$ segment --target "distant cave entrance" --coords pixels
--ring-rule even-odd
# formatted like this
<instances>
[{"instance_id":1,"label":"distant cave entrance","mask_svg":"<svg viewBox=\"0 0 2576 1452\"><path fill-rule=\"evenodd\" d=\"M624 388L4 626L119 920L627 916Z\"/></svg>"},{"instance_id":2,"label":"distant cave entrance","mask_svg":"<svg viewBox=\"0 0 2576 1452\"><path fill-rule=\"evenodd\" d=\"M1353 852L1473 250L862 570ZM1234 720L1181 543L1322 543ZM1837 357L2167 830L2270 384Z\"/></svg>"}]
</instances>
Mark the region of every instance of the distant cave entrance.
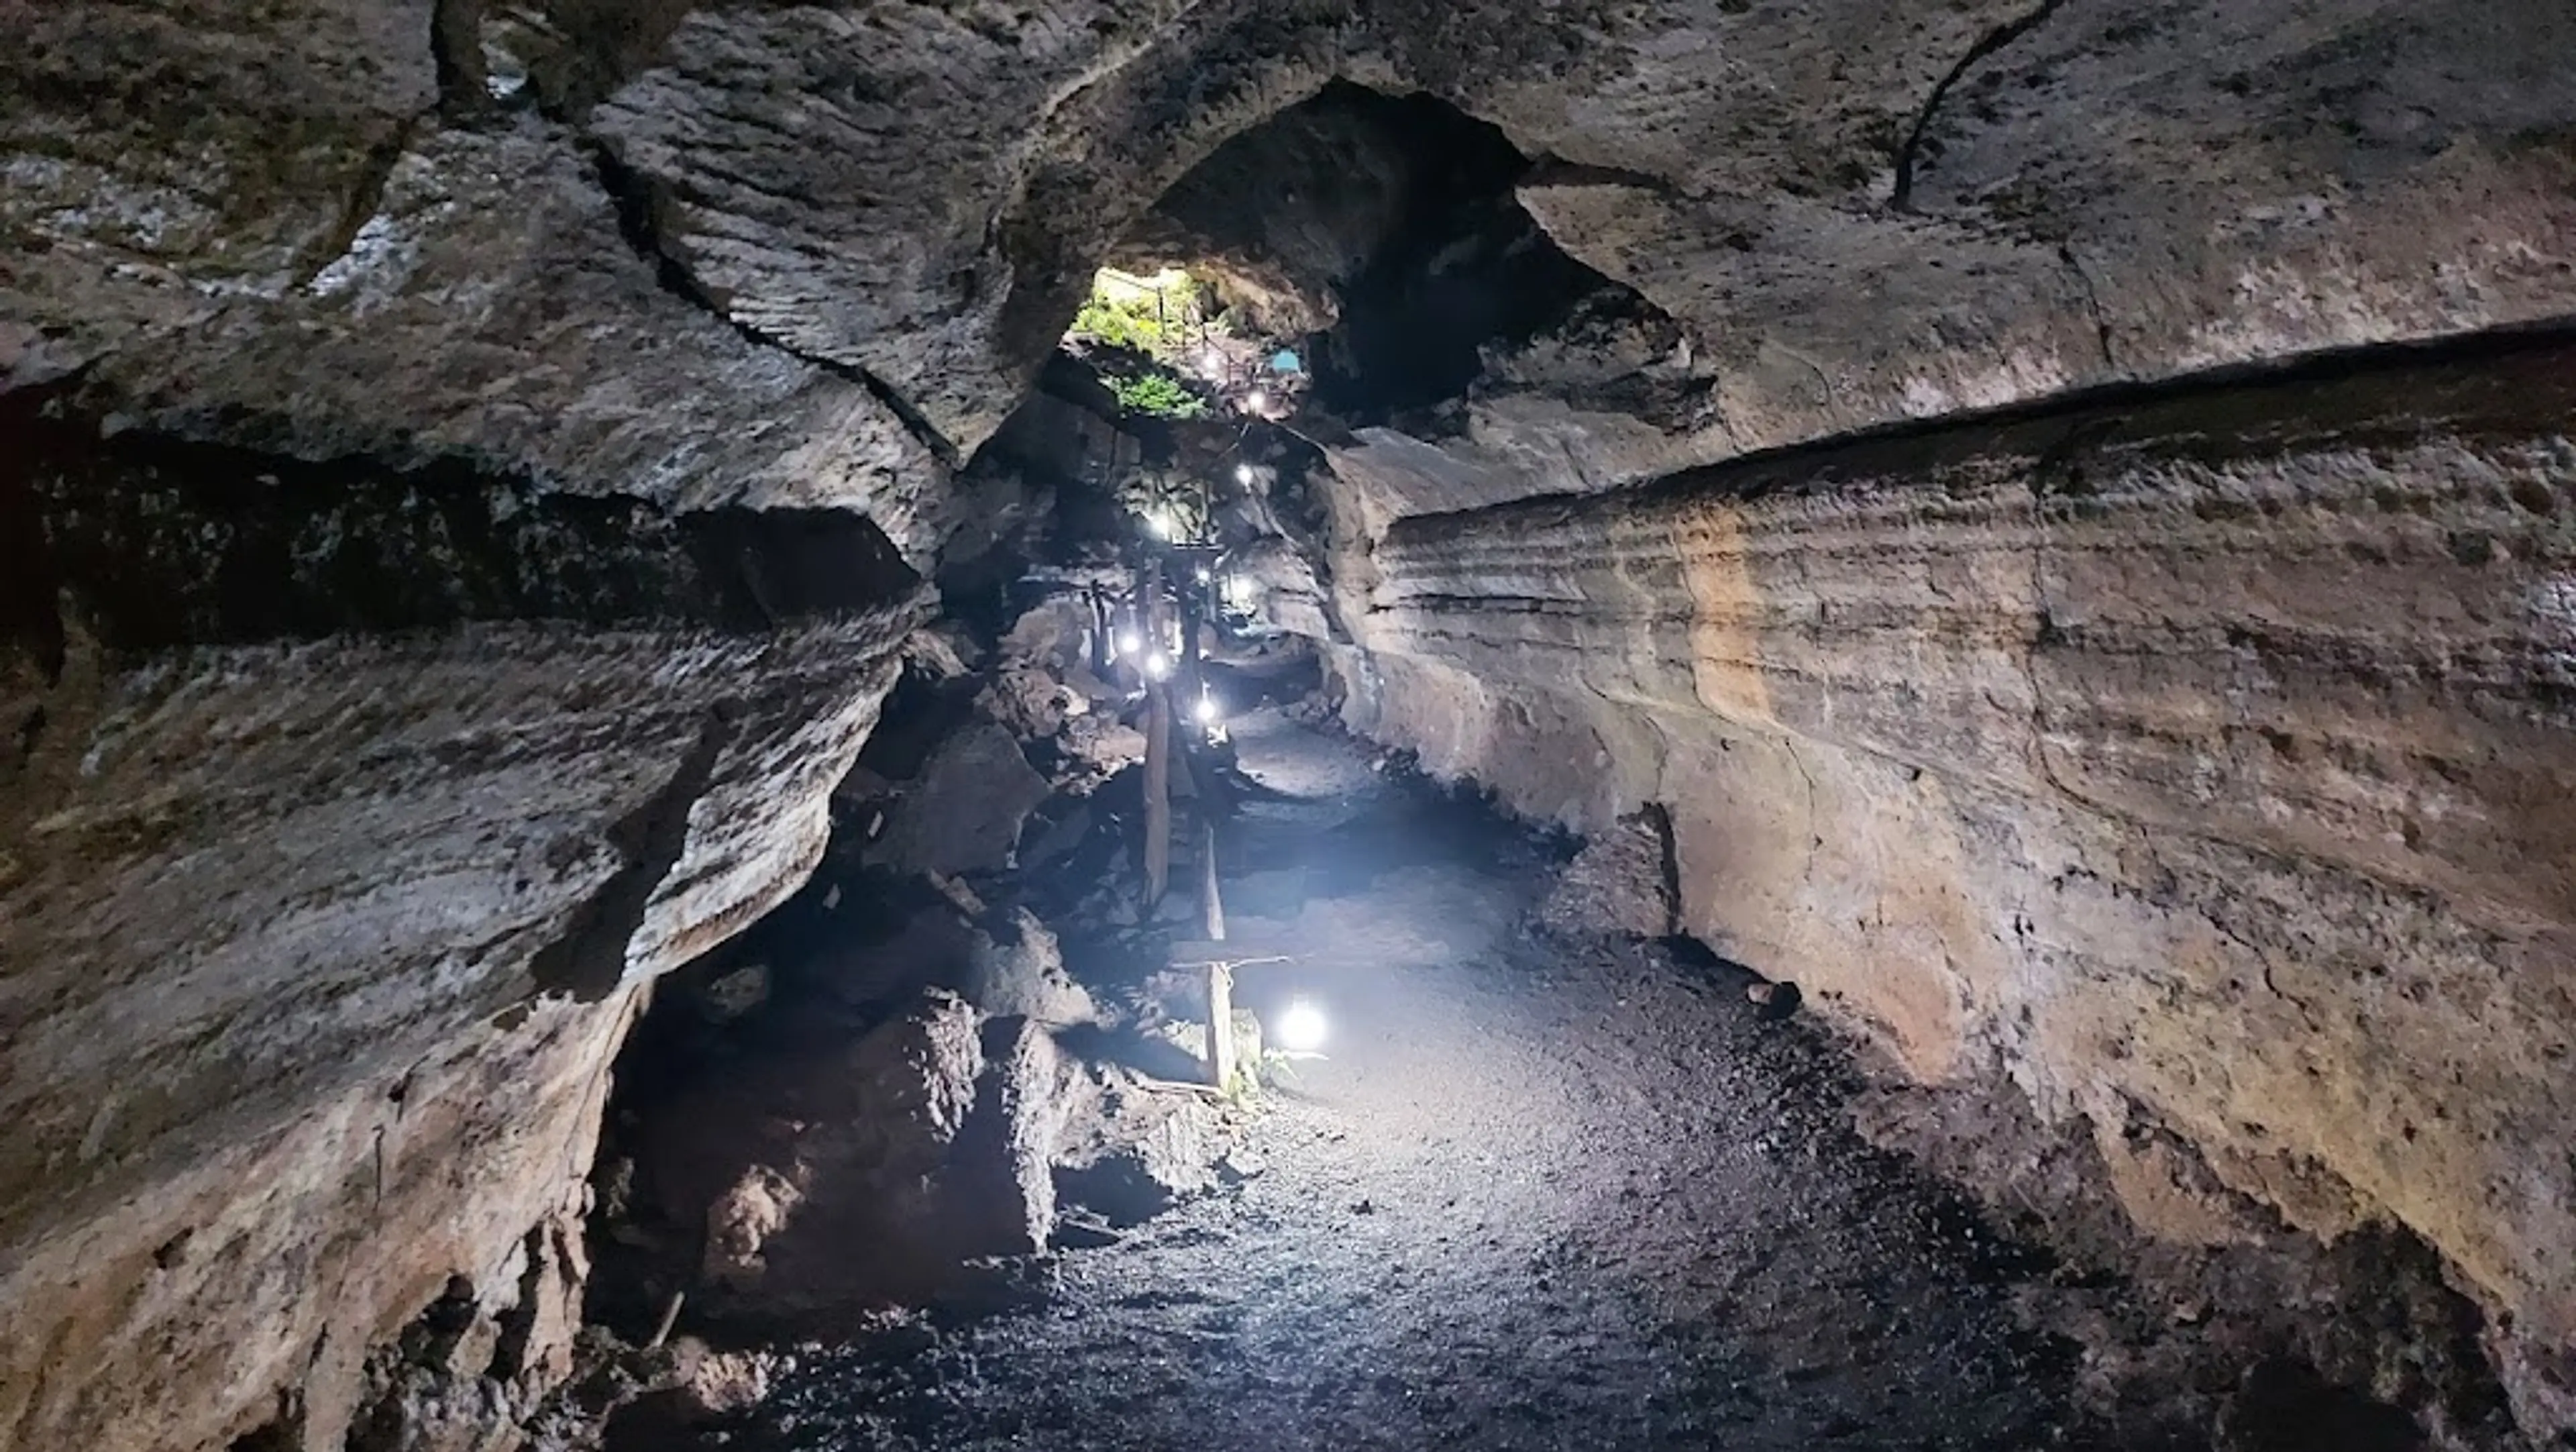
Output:
<instances>
[{"instance_id":1,"label":"distant cave entrance","mask_svg":"<svg viewBox=\"0 0 2576 1452\"><path fill-rule=\"evenodd\" d=\"M1339 81L1217 146L1109 248L1031 396L985 447L979 465L1045 484L1055 499L1048 562L1069 567L1152 538L1228 554L1256 548L1294 551L1313 566L1289 591L1329 609L1332 518L1320 487L1330 455L1362 430L1385 425L1433 441L1470 430L1476 401L1527 387L1525 359L1545 371L1546 340L1644 336L1668 346L1679 333L1642 296L1566 255L1520 202L1518 188L1537 166L1494 127L1429 94L1389 95ZM1610 395L1638 380L1612 368L1610 383L1578 382L1611 409L1655 411L1656 399ZM1335 628L1301 606L1307 628Z\"/></svg>"},{"instance_id":2,"label":"distant cave entrance","mask_svg":"<svg viewBox=\"0 0 2576 1452\"><path fill-rule=\"evenodd\" d=\"M1066 338L1069 355L1094 361L1126 412L1170 419L1217 415L1283 422L1302 404L1347 427L1369 426L1441 405L1469 393L1494 349L1510 350L1563 323L1587 300L1621 288L1565 254L1518 203L1514 189L1532 165L1497 129L1430 95L1390 96L1338 81L1221 146L1185 175L1119 245Z\"/></svg>"}]
</instances>

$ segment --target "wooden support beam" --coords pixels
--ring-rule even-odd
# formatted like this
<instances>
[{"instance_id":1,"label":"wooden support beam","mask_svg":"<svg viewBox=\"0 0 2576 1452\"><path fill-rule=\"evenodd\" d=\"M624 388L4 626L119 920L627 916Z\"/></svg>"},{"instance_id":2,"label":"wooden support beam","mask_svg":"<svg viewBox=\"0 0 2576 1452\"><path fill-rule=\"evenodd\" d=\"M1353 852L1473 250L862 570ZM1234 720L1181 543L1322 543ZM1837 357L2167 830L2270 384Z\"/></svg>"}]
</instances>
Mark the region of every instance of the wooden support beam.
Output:
<instances>
[{"instance_id":1,"label":"wooden support beam","mask_svg":"<svg viewBox=\"0 0 2576 1452\"><path fill-rule=\"evenodd\" d=\"M1208 941L1221 942L1227 937L1217 862L1217 832L1209 800L1203 795L1200 799L1201 830L1200 839L1201 873L1200 892L1204 935Z\"/></svg>"},{"instance_id":2,"label":"wooden support beam","mask_svg":"<svg viewBox=\"0 0 2576 1452\"><path fill-rule=\"evenodd\" d=\"M1148 920L1169 889L1172 823L1172 808L1170 796L1172 731L1169 693L1158 683L1149 684L1146 720L1147 748L1144 777L1146 841L1144 847L1145 893L1144 912Z\"/></svg>"},{"instance_id":3,"label":"wooden support beam","mask_svg":"<svg viewBox=\"0 0 2576 1452\"><path fill-rule=\"evenodd\" d=\"M1144 845L1145 897L1142 916L1149 921L1169 888L1172 821L1170 796L1172 729L1170 692L1147 672L1146 753L1144 780L1146 841ZM1159 559L1150 557L1140 572L1138 608L1145 660L1163 649L1161 610L1161 575Z\"/></svg>"},{"instance_id":4,"label":"wooden support beam","mask_svg":"<svg viewBox=\"0 0 2576 1452\"><path fill-rule=\"evenodd\" d=\"M1207 1059L1211 1083L1221 1090L1231 1089L1235 1081L1238 1065L1233 1030L1233 1013L1231 999L1233 964L1228 961L1209 964L1208 995L1209 1030Z\"/></svg>"}]
</instances>

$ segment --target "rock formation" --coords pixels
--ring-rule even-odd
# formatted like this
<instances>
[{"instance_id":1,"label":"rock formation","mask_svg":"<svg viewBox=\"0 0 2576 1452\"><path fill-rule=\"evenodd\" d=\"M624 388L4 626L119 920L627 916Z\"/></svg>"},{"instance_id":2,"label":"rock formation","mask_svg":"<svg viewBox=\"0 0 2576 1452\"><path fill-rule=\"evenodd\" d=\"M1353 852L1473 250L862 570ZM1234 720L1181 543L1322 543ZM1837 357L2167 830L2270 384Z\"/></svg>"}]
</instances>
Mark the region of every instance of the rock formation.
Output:
<instances>
[{"instance_id":1,"label":"rock formation","mask_svg":"<svg viewBox=\"0 0 2576 1452\"><path fill-rule=\"evenodd\" d=\"M2575 346L2576 16L2542 5L2204 0L1573 4L1453 0L728 7L556 0L0 1L0 975L0 1445L127 1450L344 1445L377 1348L440 1307L477 1331L459 1376L536 1388L565 1341L563 1227L579 1210L608 1066L648 984L784 900L823 852L829 797L873 728L906 638L1020 495L984 446L1021 404L1105 259L1202 260L1327 337L1341 380L1262 457L1303 506L1260 572L1282 624L1329 641L1354 725L1587 832L1651 804L1669 817L1682 929L1780 979L1928 1080L2008 1080L2048 1118L2090 1124L2142 1224L2188 1237L2125 1127L2149 1122L2226 1186L2323 1237L2379 1222L2420 1235L2478 1305L2527 1432L2576 1428L2576 1170L2559 1147L2576 1098Z\"/></svg>"}]
</instances>

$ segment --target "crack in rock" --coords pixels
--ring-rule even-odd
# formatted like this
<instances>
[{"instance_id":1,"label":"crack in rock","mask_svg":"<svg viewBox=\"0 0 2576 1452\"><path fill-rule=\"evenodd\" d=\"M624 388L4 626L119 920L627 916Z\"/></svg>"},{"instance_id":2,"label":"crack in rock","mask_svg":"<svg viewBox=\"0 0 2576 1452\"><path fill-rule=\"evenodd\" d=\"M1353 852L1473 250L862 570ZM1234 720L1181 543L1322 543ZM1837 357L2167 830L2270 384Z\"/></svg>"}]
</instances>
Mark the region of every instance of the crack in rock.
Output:
<instances>
[{"instance_id":1,"label":"crack in rock","mask_svg":"<svg viewBox=\"0 0 2576 1452\"><path fill-rule=\"evenodd\" d=\"M2067 0L2043 0L2033 11L1991 29L1935 84L1896 155L1890 207L1900 212L1911 211L1911 192L1921 147L1931 122L1951 90L1975 64L2029 33L2063 7Z\"/></svg>"},{"instance_id":2,"label":"crack in rock","mask_svg":"<svg viewBox=\"0 0 2576 1452\"><path fill-rule=\"evenodd\" d=\"M2058 255L2073 273L2081 286L2087 310L2094 326L2101 358L2106 369L2116 374L2120 370L2114 349L2112 330L2102 307L2099 292L2089 272L2069 243L2061 243L2057 249Z\"/></svg>"},{"instance_id":3,"label":"crack in rock","mask_svg":"<svg viewBox=\"0 0 2576 1452\"><path fill-rule=\"evenodd\" d=\"M709 790L718 758L737 730L734 713L721 703L707 715L692 746L668 781L637 809L612 825L606 835L624 863L575 910L564 934L539 951L530 967L540 990L567 992L584 1003L603 1001L624 979L628 946L643 924L652 896L685 854L692 808Z\"/></svg>"},{"instance_id":4,"label":"crack in rock","mask_svg":"<svg viewBox=\"0 0 2576 1452\"><path fill-rule=\"evenodd\" d=\"M961 468L963 453L915 405L866 367L805 351L742 320L701 283L666 243L663 210L667 202L658 184L618 157L608 145L593 137L584 141L596 175L615 212L619 229L637 255L654 266L656 281L663 291L714 317L751 344L785 354L837 378L864 388L946 469Z\"/></svg>"},{"instance_id":5,"label":"crack in rock","mask_svg":"<svg viewBox=\"0 0 2576 1452\"><path fill-rule=\"evenodd\" d=\"M290 292L307 292L333 265L351 255L365 226L380 212L393 175L425 120L435 112L435 107L403 118L388 137L368 149L355 185L322 245L316 249L310 264L297 269Z\"/></svg>"}]
</instances>

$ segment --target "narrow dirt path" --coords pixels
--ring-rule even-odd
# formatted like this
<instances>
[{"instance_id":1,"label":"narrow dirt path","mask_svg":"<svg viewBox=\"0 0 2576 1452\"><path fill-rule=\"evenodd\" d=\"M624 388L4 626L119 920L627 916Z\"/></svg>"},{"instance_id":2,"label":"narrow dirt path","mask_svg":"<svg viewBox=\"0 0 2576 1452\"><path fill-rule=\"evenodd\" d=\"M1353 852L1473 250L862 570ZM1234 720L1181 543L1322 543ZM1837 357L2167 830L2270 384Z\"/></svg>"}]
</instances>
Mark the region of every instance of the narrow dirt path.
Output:
<instances>
[{"instance_id":1,"label":"narrow dirt path","mask_svg":"<svg viewBox=\"0 0 2576 1452\"><path fill-rule=\"evenodd\" d=\"M1638 1448L2032 1448L2066 1443L2073 1369L2063 1353L2017 1331L2008 1297L2034 1269L1921 1177L1858 1142L1843 1119L1840 1052L1801 1025L1760 1022L1727 969L1679 964L1658 945L1536 940L1519 925L1550 879L1542 857L1464 808L1377 778L1344 742L1264 719L1242 736L1245 767L1281 796L1249 806L1228 843L1239 938L1292 948L1294 964L1246 971L1243 997L1259 1008L1304 995L1331 1015L1329 1058L1303 1067L1251 1129L1235 1185L1101 1247L1055 1257L1027 1304L994 1314L910 1322L844 1346L806 1348L757 1423L724 1434L723 1445L783 1449L1101 1449Z\"/></svg>"}]
</instances>

